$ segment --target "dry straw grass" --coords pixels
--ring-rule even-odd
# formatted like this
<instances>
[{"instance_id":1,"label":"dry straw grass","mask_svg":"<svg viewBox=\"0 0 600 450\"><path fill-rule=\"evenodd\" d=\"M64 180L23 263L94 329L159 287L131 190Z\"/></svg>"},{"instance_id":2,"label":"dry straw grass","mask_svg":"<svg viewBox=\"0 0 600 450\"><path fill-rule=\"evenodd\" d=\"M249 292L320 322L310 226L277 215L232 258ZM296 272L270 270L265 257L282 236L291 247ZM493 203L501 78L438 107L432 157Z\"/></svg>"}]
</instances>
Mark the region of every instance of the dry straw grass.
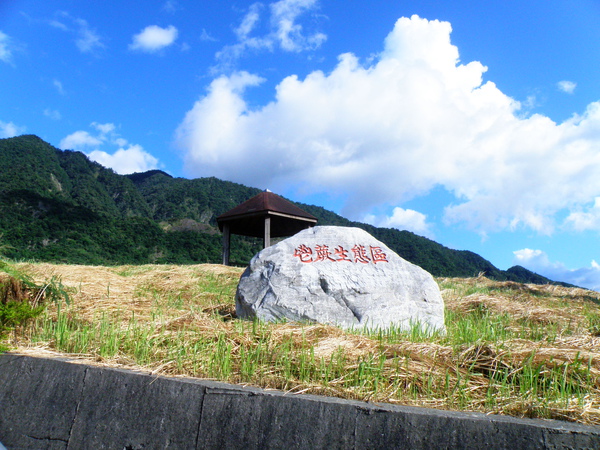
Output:
<instances>
[{"instance_id":1,"label":"dry straw grass","mask_svg":"<svg viewBox=\"0 0 600 450\"><path fill-rule=\"evenodd\" d=\"M288 323L270 324L250 323L236 319L233 295L242 269L213 265L176 266L160 265L106 267L39 264L22 264L18 267L39 281L57 276L71 292L71 306L50 306L46 316L19 337L17 351L44 356L67 353L83 362L148 370L154 374L208 378L263 387L373 401L530 417L554 418L600 425L600 294L586 290L491 281L483 277L467 279L438 279L447 308L448 336L426 336L414 329L412 333L399 332L360 334L325 325Z\"/></svg>"}]
</instances>

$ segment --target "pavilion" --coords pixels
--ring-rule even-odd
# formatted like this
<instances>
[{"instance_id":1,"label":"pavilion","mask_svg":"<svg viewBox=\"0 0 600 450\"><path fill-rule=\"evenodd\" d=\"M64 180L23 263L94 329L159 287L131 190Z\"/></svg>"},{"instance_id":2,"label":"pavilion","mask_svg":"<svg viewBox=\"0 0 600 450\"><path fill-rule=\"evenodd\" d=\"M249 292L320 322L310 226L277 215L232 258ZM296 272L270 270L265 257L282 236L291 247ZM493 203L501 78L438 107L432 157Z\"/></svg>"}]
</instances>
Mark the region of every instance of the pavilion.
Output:
<instances>
[{"instance_id":1,"label":"pavilion","mask_svg":"<svg viewBox=\"0 0 600 450\"><path fill-rule=\"evenodd\" d=\"M263 238L263 248L269 247L271 238L291 236L304 229L314 226L318 219L292 203L268 190L265 190L254 197L217 217L218 225L223 234L223 265L229 265L230 247L230 234Z\"/></svg>"}]
</instances>

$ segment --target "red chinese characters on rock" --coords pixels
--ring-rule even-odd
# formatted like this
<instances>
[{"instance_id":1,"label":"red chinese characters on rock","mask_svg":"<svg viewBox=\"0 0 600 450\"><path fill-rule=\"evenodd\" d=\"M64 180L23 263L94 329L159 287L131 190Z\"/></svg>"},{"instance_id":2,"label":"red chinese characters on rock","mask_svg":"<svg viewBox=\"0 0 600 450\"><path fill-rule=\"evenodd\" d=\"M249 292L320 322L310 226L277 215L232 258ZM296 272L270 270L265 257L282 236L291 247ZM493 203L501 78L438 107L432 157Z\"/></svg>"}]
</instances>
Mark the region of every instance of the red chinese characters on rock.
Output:
<instances>
[{"instance_id":1,"label":"red chinese characters on rock","mask_svg":"<svg viewBox=\"0 0 600 450\"><path fill-rule=\"evenodd\" d=\"M332 249L327 245L315 245L314 249L303 244L295 249L293 256L298 258L303 263L313 263L322 261L337 262L344 262L368 264L372 263L375 264L382 262L389 262L386 254L381 247L373 246L368 246L356 244L350 249L346 249L342 246L338 246Z\"/></svg>"},{"instance_id":2,"label":"red chinese characters on rock","mask_svg":"<svg viewBox=\"0 0 600 450\"><path fill-rule=\"evenodd\" d=\"M294 257L299 257L301 262L306 263L313 262L312 255L312 249L302 244L297 248L296 248L294 253Z\"/></svg>"}]
</instances>

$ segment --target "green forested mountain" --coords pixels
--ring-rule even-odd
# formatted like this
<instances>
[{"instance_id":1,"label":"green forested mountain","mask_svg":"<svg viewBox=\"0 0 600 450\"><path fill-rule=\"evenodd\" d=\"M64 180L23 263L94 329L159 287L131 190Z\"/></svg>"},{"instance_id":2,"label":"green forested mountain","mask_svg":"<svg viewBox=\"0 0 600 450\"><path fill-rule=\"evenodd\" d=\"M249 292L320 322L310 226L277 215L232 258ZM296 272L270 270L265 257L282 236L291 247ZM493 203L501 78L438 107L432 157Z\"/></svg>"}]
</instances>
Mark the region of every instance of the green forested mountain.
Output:
<instances>
[{"instance_id":1,"label":"green forested mountain","mask_svg":"<svg viewBox=\"0 0 600 450\"><path fill-rule=\"evenodd\" d=\"M216 217L260 192L256 189L214 178L189 179L175 178L159 170L123 176L92 161L80 152L58 150L32 134L0 140L0 244L7 246L4 254L10 258L82 264L201 263L221 263L221 237L216 224ZM382 228L350 221L324 208L312 205L298 204L301 208L317 217L320 225L356 226L366 230L405 258L437 276L473 276L483 272L491 278L524 282L545 283L550 281L519 266L503 272L473 252L452 250L411 232ZM233 236L231 262L244 266L261 247L257 240Z\"/></svg>"}]
</instances>

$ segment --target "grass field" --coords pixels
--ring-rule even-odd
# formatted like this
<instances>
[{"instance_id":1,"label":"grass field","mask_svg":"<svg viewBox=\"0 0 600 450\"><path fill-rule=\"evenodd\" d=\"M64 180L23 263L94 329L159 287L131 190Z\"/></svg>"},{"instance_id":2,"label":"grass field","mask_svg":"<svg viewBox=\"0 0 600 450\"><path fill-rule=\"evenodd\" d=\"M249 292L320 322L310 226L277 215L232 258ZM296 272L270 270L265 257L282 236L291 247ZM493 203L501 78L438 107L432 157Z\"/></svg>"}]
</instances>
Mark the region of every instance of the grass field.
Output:
<instances>
[{"instance_id":1,"label":"grass field","mask_svg":"<svg viewBox=\"0 0 600 450\"><path fill-rule=\"evenodd\" d=\"M408 332L350 332L326 325L286 323L268 324L238 320L235 315L234 294L242 269L215 265L173 266L159 265L107 267L37 264L17 264L17 269L42 284L47 279L59 280L69 293L70 303L49 303L41 315L3 340L19 352L41 355L64 354L96 364L143 369L166 376L190 376L283 390L371 401L539 418L550 418L600 425L600 293L579 289L491 281L483 277L464 279L437 279L446 305L447 334L428 336L417 327Z\"/></svg>"}]
</instances>

